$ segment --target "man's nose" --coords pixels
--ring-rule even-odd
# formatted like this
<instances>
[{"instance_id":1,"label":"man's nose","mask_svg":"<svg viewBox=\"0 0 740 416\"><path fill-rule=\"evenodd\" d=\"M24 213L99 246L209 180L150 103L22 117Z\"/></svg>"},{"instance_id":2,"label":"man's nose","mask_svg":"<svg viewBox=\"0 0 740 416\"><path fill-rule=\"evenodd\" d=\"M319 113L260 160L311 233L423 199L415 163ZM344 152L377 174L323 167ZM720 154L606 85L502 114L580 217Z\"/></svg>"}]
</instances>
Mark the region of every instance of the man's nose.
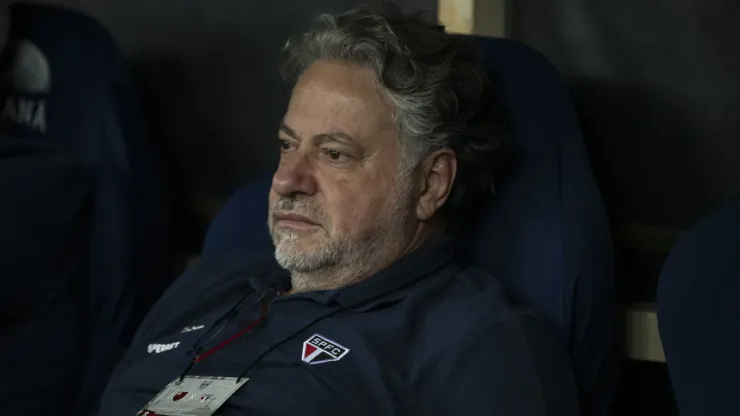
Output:
<instances>
[{"instance_id":1,"label":"man's nose","mask_svg":"<svg viewBox=\"0 0 740 416\"><path fill-rule=\"evenodd\" d=\"M289 155L284 155L281 159L280 163L273 177L272 186L273 190L280 196L291 196L297 194L304 194L311 195L316 192L316 183L313 169L306 156L296 152Z\"/></svg>"}]
</instances>

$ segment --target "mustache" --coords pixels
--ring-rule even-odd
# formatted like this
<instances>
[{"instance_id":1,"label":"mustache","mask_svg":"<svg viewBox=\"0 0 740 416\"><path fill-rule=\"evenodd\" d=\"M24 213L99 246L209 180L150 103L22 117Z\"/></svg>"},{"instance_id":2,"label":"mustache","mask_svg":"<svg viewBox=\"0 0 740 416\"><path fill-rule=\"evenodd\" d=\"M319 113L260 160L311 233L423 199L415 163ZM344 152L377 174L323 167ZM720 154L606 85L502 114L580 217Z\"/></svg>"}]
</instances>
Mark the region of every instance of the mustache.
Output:
<instances>
[{"instance_id":1,"label":"mustache","mask_svg":"<svg viewBox=\"0 0 740 416\"><path fill-rule=\"evenodd\" d=\"M323 226L329 225L327 216L324 213L317 205L305 201L283 197L276 200L272 205L270 209L270 215L272 216L275 212L288 213L292 213L304 216L317 223Z\"/></svg>"}]
</instances>

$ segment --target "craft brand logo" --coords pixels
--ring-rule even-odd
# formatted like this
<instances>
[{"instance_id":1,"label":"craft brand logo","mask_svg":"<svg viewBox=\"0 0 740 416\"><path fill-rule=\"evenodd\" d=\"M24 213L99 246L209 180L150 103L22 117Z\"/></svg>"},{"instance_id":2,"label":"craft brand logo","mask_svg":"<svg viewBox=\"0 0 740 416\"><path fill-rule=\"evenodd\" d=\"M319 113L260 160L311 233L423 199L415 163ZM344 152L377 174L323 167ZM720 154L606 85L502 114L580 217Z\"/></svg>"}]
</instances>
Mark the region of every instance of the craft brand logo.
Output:
<instances>
[{"instance_id":1,"label":"craft brand logo","mask_svg":"<svg viewBox=\"0 0 740 416\"><path fill-rule=\"evenodd\" d=\"M179 346L180 342L172 342L174 343L164 344L152 344L148 345L148 347L147 352L151 354L152 353L157 353L157 354L177 348Z\"/></svg>"}]
</instances>

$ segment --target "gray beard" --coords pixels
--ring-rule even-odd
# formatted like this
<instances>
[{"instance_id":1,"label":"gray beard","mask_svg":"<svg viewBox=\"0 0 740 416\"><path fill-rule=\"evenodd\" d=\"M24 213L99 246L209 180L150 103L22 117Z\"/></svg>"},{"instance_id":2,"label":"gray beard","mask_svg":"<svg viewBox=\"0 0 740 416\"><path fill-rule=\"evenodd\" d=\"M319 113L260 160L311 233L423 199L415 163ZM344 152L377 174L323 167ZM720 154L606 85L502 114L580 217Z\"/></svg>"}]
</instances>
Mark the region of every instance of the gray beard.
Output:
<instances>
[{"instance_id":1,"label":"gray beard","mask_svg":"<svg viewBox=\"0 0 740 416\"><path fill-rule=\"evenodd\" d=\"M276 201L270 212L277 208L282 210L291 209L318 221L323 228L313 233L325 233L323 244L309 251L300 250L300 238L308 238L300 233L291 230L274 229L271 213L268 224L275 247L275 257L279 265L291 273L294 291L328 290L346 286L362 280L393 263L404 249L410 239L409 232L405 226L412 212L409 181L403 179L395 191L394 203L375 224L358 235L333 235L329 220L313 207L302 207L299 201L283 199Z\"/></svg>"}]
</instances>

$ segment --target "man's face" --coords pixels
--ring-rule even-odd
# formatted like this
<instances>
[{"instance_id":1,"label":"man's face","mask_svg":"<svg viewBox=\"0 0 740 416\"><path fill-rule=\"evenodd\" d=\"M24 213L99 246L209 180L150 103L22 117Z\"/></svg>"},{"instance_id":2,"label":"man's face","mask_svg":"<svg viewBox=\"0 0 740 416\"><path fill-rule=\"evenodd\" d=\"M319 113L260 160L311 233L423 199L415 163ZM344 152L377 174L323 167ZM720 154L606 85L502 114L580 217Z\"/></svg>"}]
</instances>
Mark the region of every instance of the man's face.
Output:
<instances>
[{"instance_id":1,"label":"man's face","mask_svg":"<svg viewBox=\"0 0 740 416\"><path fill-rule=\"evenodd\" d=\"M414 206L412 181L401 173L402 151L397 132L391 120L391 109L382 96L371 73L359 67L320 60L314 64L301 76L294 89L278 135L281 152L280 164L274 175L269 198L270 206L268 224L276 249L276 258L283 267L294 273L311 273L327 268L369 268L368 262L398 250L408 239L409 223L413 223Z\"/></svg>"}]
</instances>

